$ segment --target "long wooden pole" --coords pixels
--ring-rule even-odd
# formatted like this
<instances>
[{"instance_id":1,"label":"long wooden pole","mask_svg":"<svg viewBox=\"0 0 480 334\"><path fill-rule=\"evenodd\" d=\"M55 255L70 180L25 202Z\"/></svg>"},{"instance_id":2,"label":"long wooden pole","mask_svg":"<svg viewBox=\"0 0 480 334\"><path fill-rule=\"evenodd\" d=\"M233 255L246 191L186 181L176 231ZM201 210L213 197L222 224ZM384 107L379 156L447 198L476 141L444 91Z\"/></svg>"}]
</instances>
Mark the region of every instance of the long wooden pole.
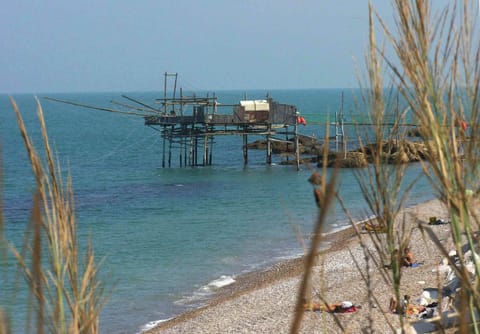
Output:
<instances>
[{"instance_id":1,"label":"long wooden pole","mask_svg":"<svg viewBox=\"0 0 480 334\"><path fill-rule=\"evenodd\" d=\"M341 99L342 97L341 110L340 116L341 128L342 145L342 149L344 153L344 159L346 159L347 153L347 144L345 136L344 125L344 93L342 90L342 92Z\"/></svg>"},{"instance_id":2,"label":"long wooden pole","mask_svg":"<svg viewBox=\"0 0 480 334\"><path fill-rule=\"evenodd\" d=\"M95 106L86 104L73 102L55 98L49 97L44 97L44 99L52 101L66 104L80 107L84 108L97 110L110 112L123 114L130 115L140 116L145 117L145 116L149 116L152 114L144 114L133 112L129 112L108 108Z\"/></svg>"},{"instance_id":3,"label":"long wooden pole","mask_svg":"<svg viewBox=\"0 0 480 334\"><path fill-rule=\"evenodd\" d=\"M135 99L127 96L125 95L120 95L124 98L128 100L136 103L149 109L158 113L160 110L142 102Z\"/></svg>"},{"instance_id":4,"label":"long wooden pole","mask_svg":"<svg viewBox=\"0 0 480 334\"><path fill-rule=\"evenodd\" d=\"M164 112L166 115L167 111L167 102L166 104L167 100L167 75L168 75L166 71L164 74Z\"/></svg>"}]
</instances>

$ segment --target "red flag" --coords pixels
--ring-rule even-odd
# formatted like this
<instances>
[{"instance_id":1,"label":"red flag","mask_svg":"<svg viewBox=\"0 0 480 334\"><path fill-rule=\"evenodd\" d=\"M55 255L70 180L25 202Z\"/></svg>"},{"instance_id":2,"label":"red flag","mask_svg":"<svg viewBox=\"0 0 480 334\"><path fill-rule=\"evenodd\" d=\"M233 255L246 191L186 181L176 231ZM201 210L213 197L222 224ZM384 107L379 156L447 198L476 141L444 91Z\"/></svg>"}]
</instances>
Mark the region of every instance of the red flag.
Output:
<instances>
[{"instance_id":1,"label":"red flag","mask_svg":"<svg viewBox=\"0 0 480 334\"><path fill-rule=\"evenodd\" d=\"M307 125L307 123L304 117L301 116L297 116L297 123L300 124Z\"/></svg>"}]
</instances>

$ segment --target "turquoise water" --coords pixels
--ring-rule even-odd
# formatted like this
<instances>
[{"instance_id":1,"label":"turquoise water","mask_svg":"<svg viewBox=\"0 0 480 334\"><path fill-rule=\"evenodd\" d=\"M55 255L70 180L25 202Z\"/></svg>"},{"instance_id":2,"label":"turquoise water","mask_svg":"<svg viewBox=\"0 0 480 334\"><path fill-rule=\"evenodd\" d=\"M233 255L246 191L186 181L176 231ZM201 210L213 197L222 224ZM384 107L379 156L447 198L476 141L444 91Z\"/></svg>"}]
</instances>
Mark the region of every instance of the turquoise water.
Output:
<instances>
[{"instance_id":1,"label":"turquoise water","mask_svg":"<svg viewBox=\"0 0 480 334\"><path fill-rule=\"evenodd\" d=\"M265 267L279 260L297 256L303 251L294 231L299 228L306 239L312 229L317 213L308 178L312 171L304 165L299 172L292 166L280 166L276 157L272 166L265 165L265 151L249 151L249 166L243 167L242 137L217 137L214 149L212 166L191 168L161 168L161 142L159 133L144 126L142 118L89 110L47 101L41 99L51 143L64 169L72 175L79 229L82 245L90 234L98 259L105 258L101 274L108 287L114 286L114 290L101 316L101 333L137 333L149 322L169 318L203 303L218 285L226 284L242 273ZM20 244L29 218L34 181L13 112L6 96L0 96L0 125L4 179L4 208L6 237L15 244ZM281 103L294 104L309 122L323 122L340 109L342 90L325 90L247 91L248 98L264 98L267 93ZM14 328L21 329L25 306L22 292L17 293L17 302L11 302L15 291L12 273L15 267L9 262L2 264L2 285L0 300L13 315ZM355 217L361 219L369 215L351 170L341 170L339 180L339 192ZM40 147L39 129L32 95L17 95L16 99L34 142ZM88 93L82 94L53 94L49 96L108 107L112 99L121 101L120 93ZM423 178L408 199L410 204L433 198L430 189ZM245 96L243 91L216 92L220 102L235 103ZM338 205L328 223L333 230L348 224ZM323 137L324 126L310 124L300 129L305 134ZM129 96L146 101L161 97L162 93L130 93ZM355 103L350 91L345 90L345 112L355 110ZM420 167L413 163L405 179L412 180L420 173ZM249 141L260 139L250 136Z\"/></svg>"}]
</instances>

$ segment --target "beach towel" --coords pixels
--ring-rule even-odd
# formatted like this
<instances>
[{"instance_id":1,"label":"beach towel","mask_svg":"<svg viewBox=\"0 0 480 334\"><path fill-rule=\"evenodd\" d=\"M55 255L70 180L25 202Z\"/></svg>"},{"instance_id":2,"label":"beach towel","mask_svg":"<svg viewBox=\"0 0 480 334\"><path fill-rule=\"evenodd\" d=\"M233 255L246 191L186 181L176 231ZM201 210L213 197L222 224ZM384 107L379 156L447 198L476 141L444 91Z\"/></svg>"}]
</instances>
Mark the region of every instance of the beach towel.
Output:
<instances>
[{"instance_id":1,"label":"beach towel","mask_svg":"<svg viewBox=\"0 0 480 334\"><path fill-rule=\"evenodd\" d=\"M353 313L357 311L359 309L354 305L348 308L341 308L337 311L334 312L336 313Z\"/></svg>"},{"instance_id":2,"label":"beach towel","mask_svg":"<svg viewBox=\"0 0 480 334\"><path fill-rule=\"evenodd\" d=\"M438 304L438 289L436 288L425 288L422 293L419 302L420 305L427 307L433 307L432 305L434 304Z\"/></svg>"},{"instance_id":3,"label":"beach towel","mask_svg":"<svg viewBox=\"0 0 480 334\"><path fill-rule=\"evenodd\" d=\"M322 303L308 303L304 304L304 310L307 311L321 312L336 313L353 313L357 311L360 307L359 305L353 305L353 303L346 301L339 304L332 304L326 305Z\"/></svg>"},{"instance_id":4,"label":"beach towel","mask_svg":"<svg viewBox=\"0 0 480 334\"><path fill-rule=\"evenodd\" d=\"M416 262L413 263L409 266L408 267L412 268L416 268L420 266L421 264L422 266L422 263Z\"/></svg>"}]
</instances>

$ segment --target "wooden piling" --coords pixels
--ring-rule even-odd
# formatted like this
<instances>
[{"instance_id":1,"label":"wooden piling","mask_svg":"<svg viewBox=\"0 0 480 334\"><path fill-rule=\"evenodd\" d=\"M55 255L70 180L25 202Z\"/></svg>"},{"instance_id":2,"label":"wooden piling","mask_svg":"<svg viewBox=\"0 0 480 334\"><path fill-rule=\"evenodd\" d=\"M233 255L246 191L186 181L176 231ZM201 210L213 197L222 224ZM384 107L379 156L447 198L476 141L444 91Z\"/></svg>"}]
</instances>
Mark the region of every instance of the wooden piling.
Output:
<instances>
[{"instance_id":1,"label":"wooden piling","mask_svg":"<svg viewBox=\"0 0 480 334\"><path fill-rule=\"evenodd\" d=\"M213 140L213 136L210 136L210 140L211 142L209 146L210 147L209 152L209 160L208 165L212 165L212 159L213 145L214 141Z\"/></svg>"},{"instance_id":2,"label":"wooden piling","mask_svg":"<svg viewBox=\"0 0 480 334\"><path fill-rule=\"evenodd\" d=\"M173 135L174 127L172 126L169 132L169 143L168 160L168 165L169 169L171 167L172 151L172 147Z\"/></svg>"},{"instance_id":3,"label":"wooden piling","mask_svg":"<svg viewBox=\"0 0 480 334\"><path fill-rule=\"evenodd\" d=\"M186 134L183 138L184 144L184 165L186 168L187 164L187 137ZM185 128L185 134L186 132L186 126Z\"/></svg>"},{"instance_id":4,"label":"wooden piling","mask_svg":"<svg viewBox=\"0 0 480 334\"><path fill-rule=\"evenodd\" d=\"M197 166L198 164L198 138L195 134L194 139L194 161L193 166Z\"/></svg>"},{"instance_id":5,"label":"wooden piling","mask_svg":"<svg viewBox=\"0 0 480 334\"><path fill-rule=\"evenodd\" d=\"M190 142L189 149L189 166L193 166L194 158L194 139L192 134L190 132L190 137L189 144Z\"/></svg>"},{"instance_id":6,"label":"wooden piling","mask_svg":"<svg viewBox=\"0 0 480 334\"><path fill-rule=\"evenodd\" d=\"M244 165L247 165L248 163L248 136L247 136L245 127L244 126L243 143L243 155Z\"/></svg>"},{"instance_id":7,"label":"wooden piling","mask_svg":"<svg viewBox=\"0 0 480 334\"><path fill-rule=\"evenodd\" d=\"M267 164L271 164L272 162L272 150L270 136L271 129L271 125L268 125L267 128L266 143L267 141L267 157L266 162Z\"/></svg>"},{"instance_id":8,"label":"wooden piling","mask_svg":"<svg viewBox=\"0 0 480 334\"><path fill-rule=\"evenodd\" d=\"M203 166L207 166L208 148L208 135L206 134L205 133L204 138L203 161Z\"/></svg>"},{"instance_id":9,"label":"wooden piling","mask_svg":"<svg viewBox=\"0 0 480 334\"><path fill-rule=\"evenodd\" d=\"M300 157L299 150L298 131L298 127L297 123L295 123L294 128L294 144L296 161L297 171L300 170Z\"/></svg>"},{"instance_id":10,"label":"wooden piling","mask_svg":"<svg viewBox=\"0 0 480 334\"><path fill-rule=\"evenodd\" d=\"M165 156L166 140L166 126L163 126L163 134L162 132L163 140L162 157L162 168L166 167L165 166Z\"/></svg>"}]
</instances>

